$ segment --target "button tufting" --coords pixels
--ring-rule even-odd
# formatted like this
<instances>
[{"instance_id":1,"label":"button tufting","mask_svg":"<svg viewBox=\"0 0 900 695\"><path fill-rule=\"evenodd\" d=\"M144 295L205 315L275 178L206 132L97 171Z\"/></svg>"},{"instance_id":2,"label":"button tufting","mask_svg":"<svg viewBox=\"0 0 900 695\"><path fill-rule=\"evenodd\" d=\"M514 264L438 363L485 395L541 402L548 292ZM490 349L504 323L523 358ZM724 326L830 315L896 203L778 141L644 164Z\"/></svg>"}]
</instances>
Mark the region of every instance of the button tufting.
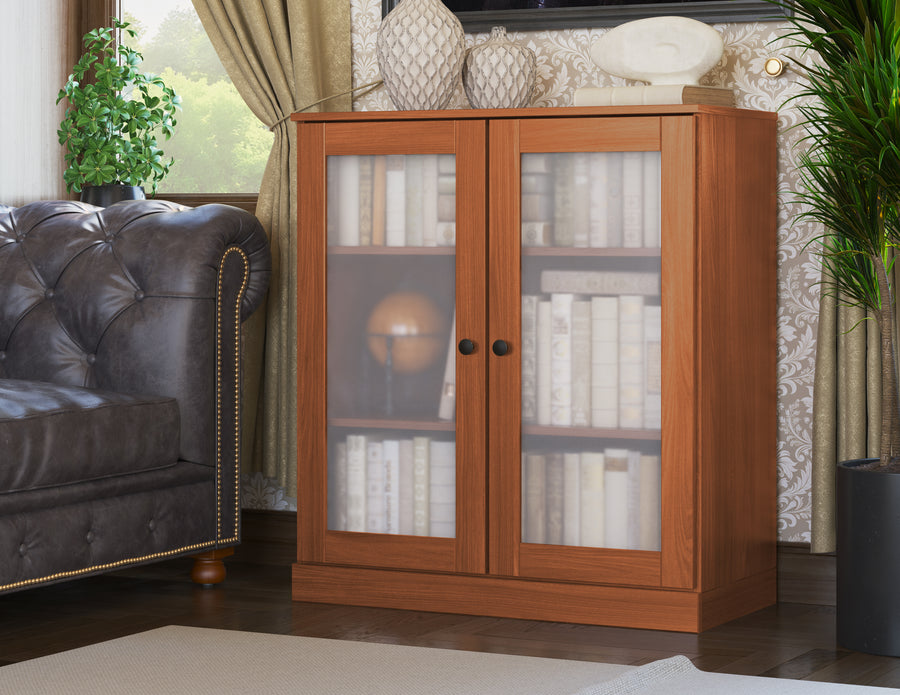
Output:
<instances>
[{"instance_id":1,"label":"button tufting","mask_svg":"<svg viewBox=\"0 0 900 695\"><path fill-rule=\"evenodd\" d=\"M85 539L88 544L92 543L95 537L94 531L90 531L86 534Z\"/></svg>"},{"instance_id":2,"label":"button tufting","mask_svg":"<svg viewBox=\"0 0 900 695\"><path fill-rule=\"evenodd\" d=\"M88 354L85 359L89 365L93 365L95 363L96 359L96 355L92 354Z\"/></svg>"},{"instance_id":3,"label":"button tufting","mask_svg":"<svg viewBox=\"0 0 900 695\"><path fill-rule=\"evenodd\" d=\"M27 553L28 549L26 545L23 543L19 546L18 550L20 557L24 557Z\"/></svg>"},{"instance_id":4,"label":"button tufting","mask_svg":"<svg viewBox=\"0 0 900 695\"><path fill-rule=\"evenodd\" d=\"M54 291L52 288L48 288L45 292L45 298L48 299L52 299L54 296Z\"/></svg>"},{"instance_id":5,"label":"button tufting","mask_svg":"<svg viewBox=\"0 0 900 695\"><path fill-rule=\"evenodd\" d=\"M134 295L136 301L141 301L145 298L145 293L141 290L137 290Z\"/></svg>"},{"instance_id":6,"label":"button tufting","mask_svg":"<svg viewBox=\"0 0 900 695\"><path fill-rule=\"evenodd\" d=\"M156 530L156 521L153 519L151 519L148 524L148 528L151 532Z\"/></svg>"},{"instance_id":7,"label":"button tufting","mask_svg":"<svg viewBox=\"0 0 900 695\"><path fill-rule=\"evenodd\" d=\"M6 352L4 351L0 351L0 362L4 361L6 358Z\"/></svg>"}]
</instances>

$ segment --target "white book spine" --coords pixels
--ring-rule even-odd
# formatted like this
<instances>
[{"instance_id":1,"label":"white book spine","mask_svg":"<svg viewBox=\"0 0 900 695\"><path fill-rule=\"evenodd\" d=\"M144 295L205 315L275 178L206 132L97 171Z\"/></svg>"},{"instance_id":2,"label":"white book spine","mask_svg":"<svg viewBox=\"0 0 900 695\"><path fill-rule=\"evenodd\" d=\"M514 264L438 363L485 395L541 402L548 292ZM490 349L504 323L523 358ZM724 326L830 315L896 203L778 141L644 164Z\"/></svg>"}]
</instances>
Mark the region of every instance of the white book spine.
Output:
<instances>
[{"instance_id":1,"label":"white book spine","mask_svg":"<svg viewBox=\"0 0 900 695\"><path fill-rule=\"evenodd\" d=\"M530 423L536 422L537 418L537 311L539 296L527 294L522 296L522 304L521 325L522 329L521 354L521 385L522 417L523 422Z\"/></svg>"},{"instance_id":2,"label":"white book spine","mask_svg":"<svg viewBox=\"0 0 900 695\"><path fill-rule=\"evenodd\" d=\"M359 213L359 157L355 155L345 155L338 157L338 181L339 191L337 201L339 207L338 218L338 243L343 246L358 246L360 242Z\"/></svg>"},{"instance_id":3,"label":"white book spine","mask_svg":"<svg viewBox=\"0 0 900 695\"><path fill-rule=\"evenodd\" d=\"M342 531L347 530L347 445L344 441L335 443L332 457L329 462L328 479L328 529Z\"/></svg>"},{"instance_id":4,"label":"white book spine","mask_svg":"<svg viewBox=\"0 0 900 695\"><path fill-rule=\"evenodd\" d=\"M366 466L366 435L349 435L346 440L347 448L347 531L356 532L364 532L366 528L367 513L366 508L367 497Z\"/></svg>"},{"instance_id":5,"label":"white book spine","mask_svg":"<svg viewBox=\"0 0 900 695\"><path fill-rule=\"evenodd\" d=\"M399 503L398 507L399 523L399 533L403 535L414 535L414 495L413 490L414 474L413 470L414 464L413 439L405 439L399 441Z\"/></svg>"},{"instance_id":6,"label":"white book spine","mask_svg":"<svg viewBox=\"0 0 900 695\"><path fill-rule=\"evenodd\" d=\"M537 425L551 425L551 393L552 389L551 378L552 348L551 323L551 302L547 300L538 301L537 314L536 369Z\"/></svg>"},{"instance_id":7,"label":"white book spine","mask_svg":"<svg viewBox=\"0 0 900 695\"><path fill-rule=\"evenodd\" d=\"M569 546L580 546L581 514L580 496L581 498L580 453L566 452L564 456L563 491L563 544Z\"/></svg>"},{"instance_id":8,"label":"white book spine","mask_svg":"<svg viewBox=\"0 0 900 695\"><path fill-rule=\"evenodd\" d=\"M385 245L398 247L406 245L406 192L405 155L388 155L386 159L385 190L386 201L385 214Z\"/></svg>"},{"instance_id":9,"label":"white book spine","mask_svg":"<svg viewBox=\"0 0 900 695\"><path fill-rule=\"evenodd\" d=\"M540 273L541 292L546 293L558 292L593 295L610 295L637 294L649 296L659 296L661 287L659 272L620 271L584 271L562 270L545 270Z\"/></svg>"},{"instance_id":10,"label":"white book spine","mask_svg":"<svg viewBox=\"0 0 900 695\"><path fill-rule=\"evenodd\" d=\"M598 428L617 428L619 407L618 388L619 377L618 359L619 355L618 334L618 298L601 296L591 299L592 327L591 404L592 426Z\"/></svg>"},{"instance_id":11,"label":"white book spine","mask_svg":"<svg viewBox=\"0 0 900 695\"><path fill-rule=\"evenodd\" d=\"M623 192L623 152L609 152L608 157L608 237L609 247L623 247L623 204L622 200Z\"/></svg>"},{"instance_id":12,"label":"white book spine","mask_svg":"<svg viewBox=\"0 0 900 695\"><path fill-rule=\"evenodd\" d=\"M644 310L644 359L645 363L644 378L644 401L643 405L644 419L644 429L661 429L661 383L662 371L661 348L661 307L657 305L645 305Z\"/></svg>"},{"instance_id":13,"label":"white book spine","mask_svg":"<svg viewBox=\"0 0 900 695\"><path fill-rule=\"evenodd\" d=\"M546 455L546 530L545 543L559 545L563 544L564 536L564 456L560 451Z\"/></svg>"},{"instance_id":14,"label":"white book spine","mask_svg":"<svg viewBox=\"0 0 900 695\"><path fill-rule=\"evenodd\" d=\"M659 551L661 547L661 481L660 460L659 456L649 455L642 455L640 464L641 468L640 477L640 505L641 511L640 548L644 550Z\"/></svg>"},{"instance_id":15,"label":"white book spine","mask_svg":"<svg viewBox=\"0 0 900 695\"><path fill-rule=\"evenodd\" d=\"M592 366L592 315L591 300L575 299L572 304L572 337L571 392L572 414L571 424L576 427L590 427L592 422L592 382L591 378Z\"/></svg>"},{"instance_id":16,"label":"white book spine","mask_svg":"<svg viewBox=\"0 0 900 695\"><path fill-rule=\"evenodd\" d=\"M551 297L551 426L572 426L572 307L574 296L569 293L555 293Z\"/></svg>"},{"instance_id":17,"label":"white book spine","mask_svg":"<svg viewBox=\"0 0 900 695\"><path fill-rule=\"evenodd\" d=\"M370 533L386 533L385 486L383 452L383 442L369 440L367 444L366 486L367 490L366 503L366 531Z\"/></svg>"},{"instance_id":18,"label":"white book spine","mask_svg":"<svg viewBox=\"0 0 900 695\"><path fill-rule=\"evenodd\" d=\"M604 152L590 153L590 169L589 242L591 247L609 247L608 221L608 155Z\"/></svg>"},{"instance_id":19,"label":"white book spine","mask_svg":"<svg viewBox=\"0 0 900 695\"><path fill-rule=\"evenodd\" d=\"M408 155L406 159L405 176L406 198L406 216L405 225L407 246L424 246L423 224L424 216L423 198L424 194L424 173L422 155Z\"/></svg>"},{"instance_id":20,"label":"white book spine","mask_svg":"<svg viewBox=\"0 0 900 695\"><path fill-rule=\"evenodd\" d=\"M438 217L437 202L438 194L437 185L438 167L437 154L424 154L423 159L422 200L422 245L428 247L437 247L437 231Z\"/></svg>"},{"instance_id":21,"label":"white book spine","mask_svg":"<svg viewBox=\"0 0 900 695\"><path fill-rule=\"evenodd\" d=\"M642 295L624 295L619 297L619 426L623 428L644 428L643 412L644 389L643 328L643 314L644 304Z\"/></svg>"},{"instance_id":22,"label":"white book spine","mask_svg":"<svg viewBox=\"0 0 900 695\"><path fill-rule=\"evenodd\" d=\"M622 196L622 222L623 246L627 248L634 248L643 246L643 171L642 167L643 157L642 152L624 152L623 157Z\"/></svg>"},{"instance_id":23,"label":"white book spine","mask_svg":"<svg viewBox=\"0 0 900 695\"><path fill-rule=\"evenodd\" d=\"M581 465L580 476L580 506L581 514L580 537L580 545L586 547L603 547L605 543L605 506L606 502L605 485L605 461L603 452L582 452L580 456Z\"/></svg>"},{"instance_id":24,"label":"white book spine","mask_svg":"<svg viewBox=\"0 0 900 695\"><path fill-rule=\"evenodd\" d=\"M455 395L456 383L456 356L457 352L456 341L456 314L455 309L451 321L443 381L438 410L438 418L442 420L454 420L456 411L456 399Z\"/></svg>"},{"instance_id":25,"label":"white book spine","mask_svg":"<svg viewBox=\"0 0 900 695\"><path fill-rule=\"evenodd\" d=\"M526 452L523 456L523 473L522 477L523 493L522 540L526 543L546 543L546 455Z\"/></svg>"},{"instance_id":26,"label":"white book spine","mask_svg":"<svg viewBox=\"0 0 900 695\"><path fill-rule=\"evenodd\" d=\"M644 246L648 248L660 248L661 244L661 156L660 152L652 151L643 153L644 160L643 165L643 234Z\"/></svg>"},{"instance_id":27,"label":"white book spine","mask_svg":"<svg viewBox=\"0 0 900 695\"><path fill-rule=\"evenodd\" d=\"M413 477L414 535L427 536L430 531L429 509L430 503L430 437L414 437L413 442Z\"/></svg>"},{"instance_id":28,"label":"white book spine","mask_svg":"<svg viewBox=\"0 0 900 695\"><path fill-rule=\"evenodd\" d=\"M623 449L605 449L604 456L606 465L605 472L605 526L606 532L605 547L623 549L628 548L628 451Z\"/></svg>"},{"instance_id":29,"label":"white book spine","mask_svg":"<svg viewBox=\"0 0 900 695\"><path fill-rule=\"evenodd\" d=\"M590 210L591 206L590 199L591 189L589 159L589 153L574 153L574 177L572 202L573 208L573 247L590 247Z\"/></svg>"},{"instance_id":30,"label":"white book spine","mask_svg":"<svg viewBox=\"0 0 900 695\"><path fill-rule=\"evenodd\" d=\"M400 505L399 503L400 495L399 482L400 484L399 440L383 440L384 489L385 523L385 532L391 534L399 534Z\"/></svg>"},{"instance_id":31,"label":"white book spine","mask_svg":"<svg viewBox=\"0 0 900 695\"><path fill-rule=\"evenodd\" d=\"M429 521L430 535L438 537L455 537L455 516L456 496L455 475L456 471L455 450L455 442L432 440L430 451L430 516Z\"/></svg>"},{"instance_id":32,"label":"white book spine","mask_svg":"<svg viewBox=\"0 0 900 695\"><path fill-rule=\"evenodd\" d=\"M628 451L627 466L627 478L628 482L627 495L627 549L641 549L641 453L637 451Z\"/></svg>"}]
</instances>

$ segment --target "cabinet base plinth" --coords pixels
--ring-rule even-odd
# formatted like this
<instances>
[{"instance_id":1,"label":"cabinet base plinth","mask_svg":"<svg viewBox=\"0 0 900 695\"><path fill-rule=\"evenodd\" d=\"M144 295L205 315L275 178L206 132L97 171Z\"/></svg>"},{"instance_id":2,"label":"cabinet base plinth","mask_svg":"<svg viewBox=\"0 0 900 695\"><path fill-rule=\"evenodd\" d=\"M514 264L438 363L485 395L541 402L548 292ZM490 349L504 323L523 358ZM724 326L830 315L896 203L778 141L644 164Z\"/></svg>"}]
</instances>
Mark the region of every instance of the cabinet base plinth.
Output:
<instances>
[{"instance_id":1,"label":"cabinet base plinth","mask_svg":"<svg viewBox=\"0 0 900 695\"><path fill-rule=\"evenodd\" d=\"M295 564L292 571L292 598L296 601L339 604L473 615L685 632L699 632L771 605L776 602L776 577L774 569L704 593L658 589L548 582L533 580L487 576L420 573L364 568Z\"/></svg>"}]
</instances>

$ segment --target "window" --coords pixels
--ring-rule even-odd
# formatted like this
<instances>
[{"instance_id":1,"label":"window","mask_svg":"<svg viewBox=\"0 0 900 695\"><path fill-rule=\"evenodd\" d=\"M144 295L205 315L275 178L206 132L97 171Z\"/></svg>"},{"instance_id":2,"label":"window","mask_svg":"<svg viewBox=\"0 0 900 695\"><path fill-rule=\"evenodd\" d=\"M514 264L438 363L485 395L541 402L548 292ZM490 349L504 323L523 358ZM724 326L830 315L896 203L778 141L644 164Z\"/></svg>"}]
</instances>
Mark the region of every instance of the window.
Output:
<instances>
[{"instance_id":1,"label":"window","mask_svg":"<svg viewBox=\"0 0 900 695\"><path fill-rule=\"evenodd\" d=\"M159 185L157 196L194 205L211 198L205 194L231 195L256 196L274 136L250 111L226 74L203 28L190 0L121 0L120 16L137 32L137 39L124 41L144 55L143 71L160 75L183 99L174 136L170 140L159 142L167 157L175 157L175 162L169 174Z\"/></svg>"}]
</instances>

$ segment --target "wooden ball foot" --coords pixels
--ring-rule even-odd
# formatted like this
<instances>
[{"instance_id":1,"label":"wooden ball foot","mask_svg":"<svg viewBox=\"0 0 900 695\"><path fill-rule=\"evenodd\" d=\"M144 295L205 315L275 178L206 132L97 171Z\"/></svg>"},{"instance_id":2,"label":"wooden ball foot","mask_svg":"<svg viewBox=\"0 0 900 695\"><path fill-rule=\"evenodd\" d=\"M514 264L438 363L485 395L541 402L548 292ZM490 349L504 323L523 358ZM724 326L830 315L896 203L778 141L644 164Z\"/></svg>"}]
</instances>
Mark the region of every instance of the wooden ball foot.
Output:
<instances>
[{"instance_id":1,"label":"wooden ball foot","mask_svg":"<svg viewBox=\"0 0 900 695\"><path fill-rule=\"evenodd\" d=\"M191 578L194 583L200 584L206 586L211 586L220 583L225 579L226 571L223 558L233 555L235 549L231 548L223 548L192 556L195 562L191 572Z\"/></svg>"}]
</instances>

